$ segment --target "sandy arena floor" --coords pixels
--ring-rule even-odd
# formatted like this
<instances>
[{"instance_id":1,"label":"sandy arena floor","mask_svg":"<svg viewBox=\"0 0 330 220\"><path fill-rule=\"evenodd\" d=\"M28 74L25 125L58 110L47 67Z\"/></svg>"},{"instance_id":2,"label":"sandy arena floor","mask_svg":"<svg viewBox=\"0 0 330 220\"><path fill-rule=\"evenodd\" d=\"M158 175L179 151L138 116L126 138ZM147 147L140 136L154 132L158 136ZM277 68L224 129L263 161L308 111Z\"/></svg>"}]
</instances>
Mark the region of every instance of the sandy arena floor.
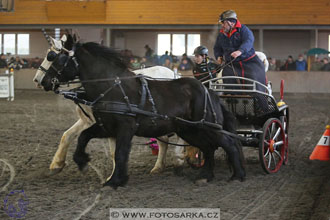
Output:
<instances>
[{"instance_id":1,"label":"sandy arena floor","mask_svg":"<svg viewBox=\"0 0 330 220\"><path fill-rule=\"evenodd\" d=\"M292 220L303 219L330 220L330 162L309 161L308 157L319 140L329 122L330 112L330 102L329 95L286 95L285 100L290 107L289 165L283 166L277 174L266 175L259 164L257 149L243 149L247 156L247 178L245 182L226 182L231 174L220 150L217 155L214 181L202 186L195 185L192 180L198 171L185 167L183 176L176 176L173 171L172 159L173 149L169 150L167 157L167 168L164 173L157 175L149 174L156 160L148 147L137 145L148 140L144 138L135 138L129 162L130 179L126 187L114 191L110 188L102 188L101 184L111 172L112 164L109 158L109 150L106 140L92 140L88 146L88 152L92 156L91 166L85 174L80 173L72 159L75 144L68 149L67 165L59 175L48 177L48 168L62 135L77 119L72 102L52 93L30 90L16 91L15 101L9 102L4 99L0 99L0 220L11 219L4 210L5 198L14 190L24 190L29 203L24 219L52 219L109 219L109 207L132 208L187 208L194 207L221 208L221 220L232 219L271 219Z\"/></svg>"}]
</instances>

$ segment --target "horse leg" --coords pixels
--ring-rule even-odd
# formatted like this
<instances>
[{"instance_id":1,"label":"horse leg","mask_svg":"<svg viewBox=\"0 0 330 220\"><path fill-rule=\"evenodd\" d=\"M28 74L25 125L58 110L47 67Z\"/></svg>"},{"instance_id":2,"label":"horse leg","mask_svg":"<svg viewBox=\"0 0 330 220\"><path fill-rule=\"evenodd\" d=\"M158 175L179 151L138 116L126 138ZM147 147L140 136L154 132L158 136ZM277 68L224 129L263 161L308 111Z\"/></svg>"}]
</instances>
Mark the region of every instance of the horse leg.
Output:
<instances>
[{"instance_id":1,"label":"horse leg","mask_svg":"<svg viewBox=\"0 0 330 220\"><path fill-rule=\"evenodd\" d=\"M168 144L162 142L157 140L157 143L159 147L159 150L157 160L155 164L153 169L152 169L150 173L153 174L161 173L165 169L166 163L166 153L168 148ZM169 137L165 135L166 136L159 137L166 142L168 142Z\"/></svg>"},{"instance_id":2,"label":"horse leg","mask_svg":"<svg viewBox=\"0 0 330 220\"><path fill-rule=\"evenodd\" d=\"M65 165L65 162L68 148L76 136L83 130L92 125L87 123L83 120L79 119L71 128L64 132L57 150L50 165L50 171L52 175L56 174L60 172L61 172Z\"/></svg>"},{"instance_id":3,"label":"horse leg","mask_svg":"<svg viewBox=\"0 0 330 220\"><path fill-rule=\"evenodd\" d=\"M130 134L127 129L124 129L120 132L119 130L118 133L119 134L116 138L116 142L115 161L115 165L113 174L110 176L104 184L104 186L110 186L115 189L119 186L124 186L127 182L128 181L127 166L129 155L131 147L131 141L133 137L133 133Z\"/></svg>"},{"instance_id":4,"label":"horse leg","mask_svg":"<svg viewBox=\"0 0 330 220\"><path fill-rule=\"evenodd\" d=\"M115 157L116 143L116 139L114 138L108 138L108 140L110 148L110 153L112 161L113 169L112 167L112 172L110 176L110 178L113 174L115 169Z\"/></svg>"},{"instance_id":5,"label":"horse leg","mask_svg":"<svg viewBox=\"0 0 330 220\"><path fill-rule=\"evenodd\" d=\"M229 179L232 180L237 179L241 181L244 181L246 175L245 172L243 165L244 158L240 142L237 140L233 138L226 135L221 135L221 141L220 145L225 151L227 153L229 162L233 168L233 174L231 178Z\"/></svg>"},{"instance_id":6,"label":"horse leg","mask_svg":"<svg viewBox=\"0 0 330 220\"><path fill-rule=\"evenodd\" d=\"M92 118L89 118L83 113L81 109L77 106L76 108L76 112L79 118L79 120L70 128L66 131L64 132L57 150L50 165L50 174L53 175L58 173L61 172L65 165L65 162L68 148L76 136L82 131L89 127L94 123L94 119L91 113L91 109L87 107L84 108L87 113Z\"/></svg>"},{"instance_id":7,"label":"horse leg","mask_svg":"<svg viewBox=\"0 0 330 220\"><path fill-rule=\"evenodd\" d=\"M175 157L174 166L177 167L183 167L184 163L185 156L184 152L185 148L181 146L175 146L174 153L175 151ZM181 138L179 138L177 144L180 145L187 145L187 142L185 141Z\"/></svg>"},{"instance_id":8,"label":"horse leg","mask_svg":"<svg viewBox=\"0 0 330 220\"><path fill-rule=\"evenodd\" d=\"M214 160L214 155L215 149L211 148L213 149L202 150L205 159L204 166L202 167L200 172L196 180L196 182L200 182L200 181L204 182L205 181L209 182L210 181L214 178L214 174L213 172L215 163Z\"/></svg>"},{"instance_id":9,"label":"horse leg","mask_svg":"<svg viewBox=\"0 0 330 220\"><path fill-rule=\"evenodd\" d=\"M103 129L97 124L95 124L83 131L82 132L79 137L77 147L75 152L73 156L73 159L78 166L80 171L82 171L86 168L87 164L90 160L89 156L85 151L87 145L89 141L93 138L102 138L106 137L106 135Z\"/></svg>"}]
</instances>

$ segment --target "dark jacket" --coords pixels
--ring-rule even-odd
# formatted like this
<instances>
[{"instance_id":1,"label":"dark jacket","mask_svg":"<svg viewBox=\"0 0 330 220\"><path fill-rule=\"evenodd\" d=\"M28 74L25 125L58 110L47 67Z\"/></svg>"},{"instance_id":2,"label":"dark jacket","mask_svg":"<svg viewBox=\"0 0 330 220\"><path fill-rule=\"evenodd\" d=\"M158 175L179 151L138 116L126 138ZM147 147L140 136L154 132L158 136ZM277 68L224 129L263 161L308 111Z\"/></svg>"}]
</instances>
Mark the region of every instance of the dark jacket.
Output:
<instances>
[{"instance_id":1,"label":"dark jacket","mask_svg":"<svg viewBox=\"0 0 330 220\"><path fill-rule=\"evenodd\" d=\"M286 63L279 69L282 71L295 71L296 69L296 64L295 62L289 63L287 60Z\"/></svg>"},{"instance_id":2,"label":"dark jacket","mask_svg":"<svg viewBox=\"0 0 330 220\"><path fill-rule=\"evenodd\" d=\"M0 68L7 68L8 65L7 64L6 60L0 59Z\"/></svg>"},{"instance_id":3,"label":"dark jacket","mask_svg":"<svg viewBox=\"0 0 330 220\"><path fill-rule=\"evenodd\" d=\"M254 38L253 34L249 28L244 25L242 25L238 19L235 26L229 35L225 33L221 30L217 37L216 42L214 46L214 54L216 59L219 57L223 57L227 63L233 59L230 55L233 52L239 50L242 52L241 56L237 57L235 61L235 62L244 60L250 57L255 54L255 51L253 47L254 39Z\"/></svg>"},{"instance_id":4,"label":"dark jacket","mask_svg":"<svg viewBox=\"0 0 330 220\"><path fill-rule=\"evenodd\" d=\"M211 62L204 62L200 64L196 64L193 70L193 74L195 78L203 82L204 81L208 80L212 78L216 78L217 72L219 72L218 67L219 69L219 65L215 63Z\"/></svg>"}]
</instances>

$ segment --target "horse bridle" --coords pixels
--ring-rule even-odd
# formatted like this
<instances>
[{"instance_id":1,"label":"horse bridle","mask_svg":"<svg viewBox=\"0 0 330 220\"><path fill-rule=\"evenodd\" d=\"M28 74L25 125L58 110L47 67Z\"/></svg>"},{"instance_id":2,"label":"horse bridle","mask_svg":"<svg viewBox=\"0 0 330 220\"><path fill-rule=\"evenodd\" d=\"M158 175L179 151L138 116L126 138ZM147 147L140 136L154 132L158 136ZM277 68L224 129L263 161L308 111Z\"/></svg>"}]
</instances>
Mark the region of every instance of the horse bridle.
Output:
<instances>
[{"instance_id":1,"label":"horse bridle","mask_svg":"<svg viewBox=\"0 0 330 220\"><path fill-rule=\"evenodd\" d=\"M56 55L52 61L48 60L48 62L52 62L48 69L47 69L41 65L39 66L38 70L42 71L44 74L45 75L50 71L48 70L53 69L55 72L55 76L51 78L51 80L52 90L55 91L55 88L59 86L60 84L59 78L62 74L62 72L67 66L71 59L72 61L73 59L74 65L76 70L78 70L79 65L74 54L74 48L71 50L70 51L63 47L59 50L52 48L51 49L47 54L47 57L49 53L52 52L56 53ZM66 60L61 69L57 69L54 65L54 62L58 60L60 57L63 51L68 53Z\"/></svg>"}]
</instances>

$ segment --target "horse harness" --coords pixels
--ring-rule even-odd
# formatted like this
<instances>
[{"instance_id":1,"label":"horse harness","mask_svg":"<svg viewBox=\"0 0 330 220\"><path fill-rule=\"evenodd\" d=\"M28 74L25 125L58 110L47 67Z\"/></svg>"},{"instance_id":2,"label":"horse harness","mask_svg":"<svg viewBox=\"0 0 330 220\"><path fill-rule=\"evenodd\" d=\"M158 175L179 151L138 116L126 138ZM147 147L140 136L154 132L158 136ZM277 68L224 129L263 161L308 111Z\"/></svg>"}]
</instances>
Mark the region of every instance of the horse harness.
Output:
<instances>
[{"instance_id":1,"label":"horse harness","mask_svg":"<svg viewBox=\"0 0 330 220\"><path fill-rule=\"evenodd\" d=\"M83 104L92 107L96 121L104 130L106 130L101 119L98 115L99 112L106 113L118 114L136 117L138 115L144 115L152 118L152 123L156 125L155 119L168 120L172 119L180 121L180 122L199 127L215 129L222 133L235 138L242 139L237 135L224 130L222 125L218 123L216 114L208 91L206 87L203 87L205 92L204 101L203 118L198 121L191 121L178 117L170 117L166 115L159 114L157 110L152 96L148 86L148 82L143 75L137 75L136 77L140 79L141 85L141 97L139 105L131 104L121 84L121 80L118 76L116 79L96 80L89 80L92 81L109 81L114 80L114 84L102 93L93 101L86 100L85 91L80 89L75 89L67 91L62 91L58 92L63 95L65 98L73 100L82 110L83 113L90 119L90 117L79 104ZM103 97L116 87L119 87L125 101L126 102L108 101L102 101ZM75 47L73 50L69 51L65 49L69 54L64 61L63 69L55 69L58 75L61 75L62 70L66 67L69 61L72 59L77 70L79 65L74 55ZM215 123L206 121L207 109L207 104L209 103L212 113ZM151 103L151 111L143 110L147 100ZM59 82L58 77L52 78L53 90ZM40 67L43 72L47 73L47 69ZM88 80L83 82L88 83ZM54 69L53 65L50 66ZM136 126L139 126L138 122ZM227 64L223 66L229 65Z\"/></svg>"},{"instance_id":2,"label":"horse harness","mask_svg":"<svg viewBox=\"0 0 330 220\"><path fill-rule=\"evenodd\" d=\"M114 81L114 84L102 93L93 101L87 101L85 95L85 91L80 88L67 91L60 91L59 93L63 95L66 98L74 101L77 105L82 104L92 107L94 113L96 117L95 118L98 124L105 129L101 119L98 115L98 113L107 113L125 115L135 117L138 115L141 115L151 117L152 123L156 125L155 119L168 120L174 119L187 124L193 125L197 127L205 127L222 131L224 131L222 125L218 124L217 116L212 103L209 92L205 86L203 87L205 92L204 101L203 118L198 121L191 121L184 119L180 117L170 117L166 115L158 113L157 109L148 85L148 82L142 74L137 76L141 83L141 96L139 104L132 104L129 99L124 90L121 84L121 79L117 77ZM116 87L119 88L123 96L125 102L113 101L102 101L103 97ZM214 122L206 121L208 103L211 109ZM151 111L143 110L147 101L151 104Z\"/></svg>"}]
</instances>

